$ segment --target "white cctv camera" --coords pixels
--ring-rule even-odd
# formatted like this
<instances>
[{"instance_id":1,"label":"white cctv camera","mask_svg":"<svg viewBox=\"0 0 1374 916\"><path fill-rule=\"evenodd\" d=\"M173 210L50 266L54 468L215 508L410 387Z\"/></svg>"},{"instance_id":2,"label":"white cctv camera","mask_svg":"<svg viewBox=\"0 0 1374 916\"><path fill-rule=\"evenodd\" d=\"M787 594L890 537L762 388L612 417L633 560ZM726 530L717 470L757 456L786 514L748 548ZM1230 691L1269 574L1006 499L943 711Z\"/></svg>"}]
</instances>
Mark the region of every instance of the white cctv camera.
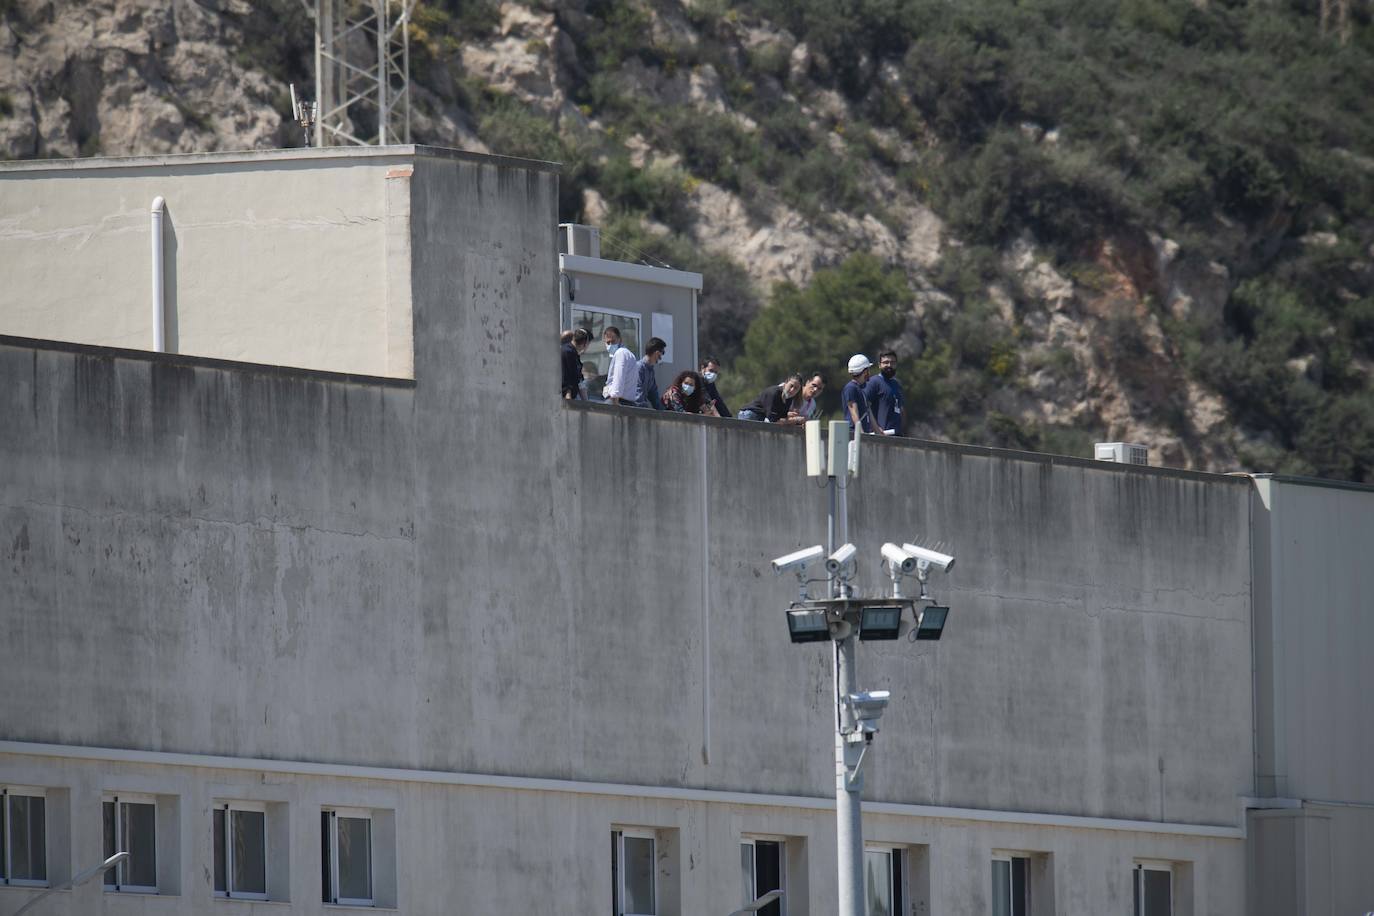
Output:
<instances>
[{"instance_id":1,"label":"white cctv camera","mask_svg":"<svg viewBox=\"0 0 1374 916\"><path fill-rule=\"evenodd\" d=\"M840 572L846 564L850 562L857 552L857 548L851 543L846 543L829 556L825 564L827 572L834 574Z\"/></svg>"},{"instance_id":2,"label":"white cctv camera","mask_svg":"<svg viewBox=\"0 0 1374 916\"><path fill-rule=\"evenodd\" d=\"M937 567L946 572L954 566L955 558L949 555L908 543L902 544L902 550L915 559Z\"/></svg>"},{"instance_id":3,"label":"white cctv camera","mask_svg":"<svg viewBox=\"0 0 1374 916\"><path fill-rule=\"evenodd\" d=\"M917 566L917 560L894 543L889 542L882 545L881 554L888 563L893 573L908 575L914 572Z\"/></svg>"},{"instance_id":4,"label":"white cctv camera","mask_svg":"<svg viewBox=\"0 0 1374 916\"><path fill-rule=\"evenodd\" d=\"M789 570L800 570L805 568L808 564L824 556L824 548L818 544L812 547L802 549L775 559L771 562L774 570L779 574Z\"/></svg>"},{"instance_id":5,"label":"white cctv camera","mask_svg":"<svg viewBox=\"0 0 1374 916\"><path fill-rule=\"evenodd\" d=\"M869 721L879 719L889 702L890 696L890 691L884 690L873 690L849 695L849 701L856 719L863 721Z\"/></svg>"}]
</instances>

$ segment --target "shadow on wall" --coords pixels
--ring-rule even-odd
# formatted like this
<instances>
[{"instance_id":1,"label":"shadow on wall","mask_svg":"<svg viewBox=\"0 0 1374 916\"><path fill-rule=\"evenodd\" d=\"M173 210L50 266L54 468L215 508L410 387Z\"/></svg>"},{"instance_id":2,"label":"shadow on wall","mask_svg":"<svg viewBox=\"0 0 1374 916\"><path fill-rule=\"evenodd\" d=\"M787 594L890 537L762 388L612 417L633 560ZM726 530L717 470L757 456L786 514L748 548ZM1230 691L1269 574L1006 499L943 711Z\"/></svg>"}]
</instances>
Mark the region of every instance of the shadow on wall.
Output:
<instances>
[{"instance_id":1,"label":"shadow on wall","mask_svg":"<svg viewBox=\"0 0 1374 916\"><path fill-rule=\"evenodd\" d=\"M164 297L163 302L164 344L166 353L180 353L177 296L177 266L178 240L173 216L170 206L164 205L162 229Z\"/></svg>"}]
</instances>

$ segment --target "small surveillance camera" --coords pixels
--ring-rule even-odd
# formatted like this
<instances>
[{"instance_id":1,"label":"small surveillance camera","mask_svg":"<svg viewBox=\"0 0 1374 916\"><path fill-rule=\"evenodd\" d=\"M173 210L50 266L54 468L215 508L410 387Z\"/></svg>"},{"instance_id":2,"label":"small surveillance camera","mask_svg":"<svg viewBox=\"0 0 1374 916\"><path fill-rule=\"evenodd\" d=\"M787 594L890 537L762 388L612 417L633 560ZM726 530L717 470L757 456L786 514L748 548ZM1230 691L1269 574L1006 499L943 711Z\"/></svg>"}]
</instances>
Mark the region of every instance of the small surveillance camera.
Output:
<instances>
[{"instance_id":1,"label":"small surveillance camera","mask_svg":"<svg viewBox=\"0 0 1374 916\"><path fill-rule=\"evenodd\" d=\"M947 572L952 568L955 562L955 557L908 543L904 543L901 548L909 555L919 561L924 561Z\"/></svg>"},{"instance_id":2,"label":"small surveillance camera","mask_svg":"<svg viewBox=\"0 0 1374 916\"><path fill-rule=\"evenodd\" d=\"M850 562L857 552L857 548L851 543L846 543L835 551L826 561L826 571L833 574L840 572L846 564Z\"/></svg>"},{"instance_id":3,"label":"small surveillance camera","mask_svg":"<svg viewBox=\"0 0 1374 916\"><path fill-rule=\"evenodd\" d=\"M779 574L789 570L800 570L812 562L824 556L824 548L818 544L777 558L772 563L773 569Z\"/></svg>"},{"instance_id":4,"label":"small surveillance camera","mask_svg":"<svg viewBox=\"0 0 1374 916\"><path fill-rule=\"evenodd\" d=\"M904 551L897 545L889 542L882 545L881 553L893 572L908 575L914 572L917 566L917 560Z\"/></svg>"}]
</instances>

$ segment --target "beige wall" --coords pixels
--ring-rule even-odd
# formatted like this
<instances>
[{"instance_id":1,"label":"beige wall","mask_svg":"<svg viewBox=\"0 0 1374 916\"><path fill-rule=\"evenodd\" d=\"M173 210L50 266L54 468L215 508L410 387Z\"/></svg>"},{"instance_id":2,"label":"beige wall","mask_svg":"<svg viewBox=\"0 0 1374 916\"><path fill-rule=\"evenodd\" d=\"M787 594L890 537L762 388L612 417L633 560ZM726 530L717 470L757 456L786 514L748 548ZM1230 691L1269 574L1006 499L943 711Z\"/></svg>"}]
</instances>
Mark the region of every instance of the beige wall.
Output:
<instances>
[{"instance_id":1,"label":"beige wall","mask_svg":"<svg viewBox=\"0 0 1374 916\"><path fill-rule=\"evenodd\" d=\"M358 150L305 150L0 165L0 334L138 349L153 349L153 326L150 207L158 195L166 200L164 241L167 351L243 361L401 378L413 377L409 284L409 170L415 154L413 146Z\"/></svg>"}]
</instances>

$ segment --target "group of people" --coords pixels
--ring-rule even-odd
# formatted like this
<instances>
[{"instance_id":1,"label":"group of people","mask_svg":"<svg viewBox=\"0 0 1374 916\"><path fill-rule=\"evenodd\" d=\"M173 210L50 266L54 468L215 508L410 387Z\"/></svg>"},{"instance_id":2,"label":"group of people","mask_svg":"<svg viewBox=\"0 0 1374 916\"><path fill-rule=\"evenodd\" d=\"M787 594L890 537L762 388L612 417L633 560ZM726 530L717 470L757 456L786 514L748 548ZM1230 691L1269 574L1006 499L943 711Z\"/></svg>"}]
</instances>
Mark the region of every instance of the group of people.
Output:
<instances>
[{"instance_id":1,"label":"group of people","mask_svg":"<svg viewBox=\"0 0 1374 916\"><path fill-rule=\"evenodd\" d=\"M580 328L563 332L561 338L562 360L561 395L569 400L599 400L614 404L727 418L733 416L715 386L721 368L714 357L703 359L698 370L684 370L660 393L655 370L668 347L660 337L650 337L640 358L623 344L620 330L613 326L606 328L601 336L610 359L605 384L597 392L598 366L580 361L592 338L587 330ZM896 352L886 351L880 354L876 375L872 371L874 365L864 354L855 354L846 365L850 378L842 390L841 403L850 427L878 435L904 435L904 394L896 376ZM763 390L756 399L733 415L736 419L797 426L817 416L819 398L827 382L820 371L793 374L784 381Z\"/></svg>"}]
</instances>

